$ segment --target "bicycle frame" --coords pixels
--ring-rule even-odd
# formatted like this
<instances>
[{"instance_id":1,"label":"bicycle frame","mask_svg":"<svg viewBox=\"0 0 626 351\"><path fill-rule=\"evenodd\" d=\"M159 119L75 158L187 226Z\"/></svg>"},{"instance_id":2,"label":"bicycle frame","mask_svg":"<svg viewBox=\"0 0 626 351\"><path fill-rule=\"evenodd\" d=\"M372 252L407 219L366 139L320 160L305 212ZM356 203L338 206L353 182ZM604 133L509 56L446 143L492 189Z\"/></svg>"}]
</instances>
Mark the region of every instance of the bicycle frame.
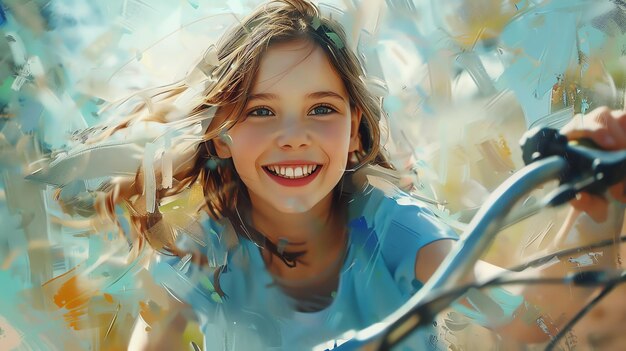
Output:
<instances>
[{"instance_id":1,"label":"bicycle frame","mask_svg":"<svg viewBox=\"0 0 626 351\"><path fill-rule=\"evenodd\" d=\"M394 344L405 337L420 321L416 315L409 313L430 297L437 296L443 291L454 286L464 274L468 266L472 267L474 263L489 246L498 232L501 224L516 202L529 192L545 182L556 179L567 166L566 161L557 155L546 159L530 164L515 174L497 188L489 197L470 223L467 230L433 275L416 294L401 307L382 321L355 333L351 331L344 334L343 338L351 340L340 346L339 350L348 350L357 349L378 339L383 338L380 348L385 349L385 344ZM397 332L386 333L391 329Z\"/></svg>"},{"instance_id":2,"label":"bicycle frame","mask_svg":"<svg viewBox=\"0 0 626 351\"><path fill-rule=\"evenodd\" d=\"M351 350L376 345L376 349L387 350L422 325L429 324L438 312L449 306L454 301L471 285L459 288L457 284L468 270L477 261L492 242L502 226L517 219L507 217L516 203L530 192L548 181L559 179L570 166L564 156L549 156L536 160L517 172L494 191L469 224L468 229L462 234L460 239L433 275L419 291L401 307L382 321L359 331L350 331L343 334L339 339L349 340L334 350ZM606 284L608 286L590 304L595 304L616 285L626 280L626 275L622 274L617 278ZM591 306L587 306L574 317L566 327L571 327ZM539 208L555 205L549 195L539 203ZM568 280L554 279L544 283L562 283ZM548 346L553 347L559 339L559 334ZM486 284L497 285L497 278ZM580 277L571 277L572 282ZM523 216L529 215L526 210ZM503 285L508 282L498 282Z\"/></svg>"}]
</instances>

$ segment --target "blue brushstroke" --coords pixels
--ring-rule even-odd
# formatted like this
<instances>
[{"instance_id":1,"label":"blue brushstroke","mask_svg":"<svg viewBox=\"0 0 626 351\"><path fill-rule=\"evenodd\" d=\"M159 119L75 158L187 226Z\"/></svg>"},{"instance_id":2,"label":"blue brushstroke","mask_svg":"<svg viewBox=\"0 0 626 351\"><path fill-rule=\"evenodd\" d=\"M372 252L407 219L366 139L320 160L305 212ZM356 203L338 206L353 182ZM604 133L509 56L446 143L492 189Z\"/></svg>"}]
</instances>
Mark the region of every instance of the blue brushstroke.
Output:
<instances>
[{"instance_id":1,"label":"blue brushstroke","mask_svg":"<svg viewBox=\"0 0 626 351\"><path fill-rule=\"evenodd\" d=\"M1 1L0 3L0 26L4 25L7 21L7 17L5 12L4 5Z\"/></svg>"}]
</instances>

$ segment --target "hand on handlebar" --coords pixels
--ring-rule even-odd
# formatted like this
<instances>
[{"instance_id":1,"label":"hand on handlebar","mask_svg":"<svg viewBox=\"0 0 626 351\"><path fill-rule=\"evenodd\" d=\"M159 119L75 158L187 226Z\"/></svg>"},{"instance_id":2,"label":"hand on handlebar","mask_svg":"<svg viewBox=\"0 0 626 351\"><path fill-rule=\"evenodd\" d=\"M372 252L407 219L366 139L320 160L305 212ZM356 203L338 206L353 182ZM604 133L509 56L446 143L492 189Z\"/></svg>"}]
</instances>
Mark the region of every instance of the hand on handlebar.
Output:
<instances>
[{"instance_id":1,"label":"hand on handlebar","mask_svg":"<svg viewBox=\"0 0 626 351\"><path fill-rule=\"evenodd\" d=\"M577 116L565 126L561 129L561 133L567 136L569 140L589 139L602 149L611 150L626 150L626 111L612 110L606 107L599 107L583 116ZM607 219L608 200L604 196L584 192L578 194L576 198L570 202L573 207L588 214L593 219L597 222L601 222ZM617 200L626 203L626 181L623 181L609 188L609 194Z\"/></svg>"}]
</instances>

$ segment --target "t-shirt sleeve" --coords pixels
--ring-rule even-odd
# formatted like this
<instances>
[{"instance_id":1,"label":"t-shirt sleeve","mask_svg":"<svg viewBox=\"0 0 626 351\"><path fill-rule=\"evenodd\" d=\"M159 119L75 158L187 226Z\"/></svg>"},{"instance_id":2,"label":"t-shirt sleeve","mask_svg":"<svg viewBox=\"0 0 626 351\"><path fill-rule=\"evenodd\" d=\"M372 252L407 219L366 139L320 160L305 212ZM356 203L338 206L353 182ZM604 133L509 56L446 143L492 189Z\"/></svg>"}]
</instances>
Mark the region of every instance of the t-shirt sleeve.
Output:
<instances>
[{"instance_id":1,"label":"t-shirt sleeve","mask_svg":"<svg viewBox=\"0 0 626 351\"><path fill-rule=\"evenodd\" d=\"M416 293L424 284L415 279L415 269L416 255L421 248L435 241L445 239L458 240L458 235L428 208L422 205L415 199L408 197L402 197L390 198L386 197L379 201L379 207L376 211L373 218L382 256L400 291L406 298ZM470 308L455 302L452 307L467 317L475 323L485 326L502 324L510 321L518 307L525 301L522 296L513 294L502 288L496 287L480 291L473 289L469 290L465 296L472 305Z\"/></svg>"},{"instance_id":2,"label":"t-shirt sleeve","mask_svg":"<svg viewBox=\"0 0 626 351\"><path fill-rule=\"evenodd\" d=\"M413 270L417 252L423 247L435 241L445 239L458 239L458 235L449 227L436 217L434 213L429 209L416 203L409 199L386 199L382 205L391 207L386 216L385 227L380 230L379 235L382 254L389 268L393 273L403 262L408 260L412 262L411 270Z\"/></svg>"},{"instance_id":3,"label":"t-shirt sleeve","mask_svg":"<svg viewBox=\"0 0 626 351\"><path fill-rule=\"evenodd\" d=\"M393 197L389 197L378 191L374 190L369 195L369 199L362 210L365 219L375 231L381 255L389 271L403 294L410 295L415 293L423 284L415 279L415 262L418 251L423 247L437 240L450 239L454 240L458 239L457 233L444 223L428 208L415 199L407 195Z\"/></svg>"}]
</instances>

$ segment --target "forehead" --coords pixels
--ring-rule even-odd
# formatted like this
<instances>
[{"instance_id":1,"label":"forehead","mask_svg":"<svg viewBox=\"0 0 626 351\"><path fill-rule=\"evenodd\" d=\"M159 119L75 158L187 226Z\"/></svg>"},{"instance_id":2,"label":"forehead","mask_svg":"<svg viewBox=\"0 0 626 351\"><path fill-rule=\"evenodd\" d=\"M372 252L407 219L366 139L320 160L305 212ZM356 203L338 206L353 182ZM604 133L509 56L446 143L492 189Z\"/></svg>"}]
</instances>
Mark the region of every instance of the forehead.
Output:
<instances>
[{"instance_id":1,"label":"forehead","mask_svg":"<svg viewBox=\"0 0 626 351\"><path fill-rule=\"evenodd\" d=\"M257 75L253 84L252 93L257 94L261 93L290 94L308 93L316 91L322 91L331 89L342 95L347 97L346 89L342 80L322 48L315 44L304 40L297 40L284 43L273 44L262 57Z\"/></svg>"}]
</instances>

